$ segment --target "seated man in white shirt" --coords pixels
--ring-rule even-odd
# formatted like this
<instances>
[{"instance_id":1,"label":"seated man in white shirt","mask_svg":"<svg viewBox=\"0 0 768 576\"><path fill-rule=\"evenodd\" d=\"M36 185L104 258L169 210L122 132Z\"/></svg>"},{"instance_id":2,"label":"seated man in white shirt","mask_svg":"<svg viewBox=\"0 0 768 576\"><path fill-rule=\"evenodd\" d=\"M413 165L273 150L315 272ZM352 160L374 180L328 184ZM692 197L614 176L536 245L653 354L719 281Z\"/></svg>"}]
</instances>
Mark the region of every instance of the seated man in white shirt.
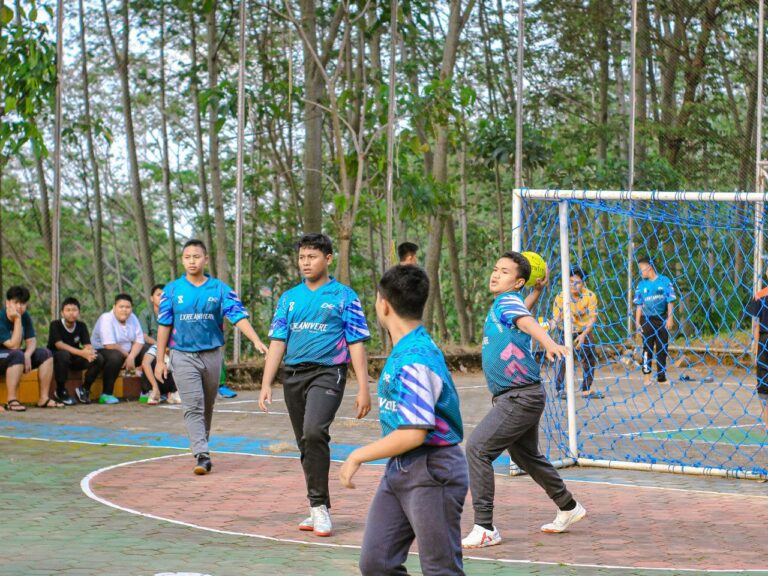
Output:
<instances>
[{"instance_id":1,"label":"seated man in white shirt","mask_svg":"<svg viewBox=\"0 0 768 576\"><path fill-rule=\"evenodd\" d=\"M115 404L120 401L113 395L115 382L122 369L132 370L140 366L145 352L148 347L145 343L142 329L138 319L132 312L132 297L127 294L118 294L115 298L115 302L112 310L101 315L94 326L92 337L92 345L104 359L103 378L103 390L98 402L102 404Z\"/></svg>"}]
</instances>

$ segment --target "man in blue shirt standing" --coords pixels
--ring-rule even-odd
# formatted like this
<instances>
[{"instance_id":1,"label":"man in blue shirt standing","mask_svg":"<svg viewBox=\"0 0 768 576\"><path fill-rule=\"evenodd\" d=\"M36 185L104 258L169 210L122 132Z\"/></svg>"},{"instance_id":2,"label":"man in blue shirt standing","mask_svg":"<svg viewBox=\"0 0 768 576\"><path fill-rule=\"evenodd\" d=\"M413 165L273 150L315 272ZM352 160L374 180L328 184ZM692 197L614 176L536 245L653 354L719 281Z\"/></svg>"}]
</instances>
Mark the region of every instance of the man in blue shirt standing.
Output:
<instances>
[{"instance_id":1,"label":"man in blue shirt standing","mask_svg":"<svg viewBox=\"0 0 768 576\"><path fill-rule=\"evenodd\" d=\"M363 575L396 574L405 573L404 563L412 543L417 540L422 574L463 575L460 521L468 486L467 463L460 446L464 434L458 395L442 354L420 322L429 291L429 279L423 270L413 265L399 265L388 270L379 282L376 304L377 319L392 337L393 348L380 377L378 390L382 438L352 452L342 467L340 475L343 486L354 488L352 479L362 463L385 458L389 460L368 514L360 561L360 570Z\"/></svg>"},{"instance_id":2,"label":"man in blue shirt standing","mask_svg":"<svg viewBox=\"0 0 768 576\"><path fill-rule=\"evenodd\" d=\"M519 252L507 252L497 261L490 278L489 288L495 299L485 323L482 347L482 365L489 389L493 396L492 407L470 436L466 449L475 520L472 531L462 541L463 548L480 548L499 544L502 538L493 523L495 484L493 463L506 449L518 467L528 473L534 481L542 487L559 509L554 521L541 527L542 532L553 533L563 532L586 515L586 509L574 499L557 471L540 451L538 444L539 422L546 404L546 392L540 377L539 366L530 350L532 337L542 346L551 361L564 358L567 348L554 342L532 316L528 308L540 295L536 293L529 296L528 307L519 293L530 277L531 267L527 259Z\"/></svg>"},{"instance_id":3,"label":"man in blue shirt standing","mask_svg":"<svg viewBox=\"0 0 768 576\"><path fill-rule=\"evenodd\" d=\"M194 473L200 475L208 474L212 467L208 444L214 404L216 399L223 358L222 348L224 344L223 322L225 317L247 337L261 353L267 350L248 320L249 316L238 296L228 285L204 273L209 258L205 244L193 238L184 245L182 255L185 275L165 286L159 307L156 358L165 358L166 347L171 347L170 367L182 401L185 422L192 452L197 460ZM164 362L158 361L153 374L159 383L164 382L168 371Z\"/></svg>"},{"instance_id":4,"label":"man in blue shirt standing","mask_svg":"<svg viewBox=\"0 0 768 576\"><path fill-rule=\"evenodd\" d=\"M266 412L271 401L272 385L284 355L286 364L282 374L284 398L301 456L310 506L310 516L299 524L299 530L312 531L318 536L330 536L332 532L328 478L330 464L329 431L344 394L348 364L351 360L359 386L355 404L358 418L363 418L370 410L370 395L368 387L367 357L364 345L370 334L360 301L356 293L329 275L329 267L333 259L331 241L325 234L305 234L298 243L299 265L304 281L286 292L279 299L269 332L271 341L265 364L259 403L261 409Z\"/></svg>"},{"instance_id":5,"label":"man in blue shirt standing","mask_svg":"<svg viewBox=\"0 0 768 576\"><path fill-rule=\"evenodd\" d=\"M674 325L673 310L673 303L676 298L674 288L671 282L666 276L658 275L649 257L644 256L637 259L642 279L636 290L634 302L637 306L635 318L637 330L642 334L643 346L643 356L642 371L644 375L644 382L646 386L650 383L651 365L655 352L657 372L657 382L662 383L667 382L666 372L667 350L669 334Z\"/></svg>"}]
</instances>

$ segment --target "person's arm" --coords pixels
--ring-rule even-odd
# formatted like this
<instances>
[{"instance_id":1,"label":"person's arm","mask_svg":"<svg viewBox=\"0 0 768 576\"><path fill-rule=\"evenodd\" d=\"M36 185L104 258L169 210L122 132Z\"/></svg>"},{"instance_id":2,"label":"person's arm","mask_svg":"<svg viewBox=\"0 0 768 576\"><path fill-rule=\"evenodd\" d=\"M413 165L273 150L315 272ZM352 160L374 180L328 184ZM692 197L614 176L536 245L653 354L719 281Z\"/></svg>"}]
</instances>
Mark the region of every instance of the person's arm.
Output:
<instances>
[{"instance_id":1,"label":"person's arm","mask_svg":"<svg viewBox=\"0 0 768 576\"><path fill-rule=\"evenodd\" d=\"M272 394L272 386L287 346L285 341L279 340L272 340L266 355L259 398L259 407L264 412L268 411L268 404L271 404Z\"/></svg>"},{"instance_id":2,"label":"person's arm","mask_svg":"<svg viewBox=\"0 0 768 576\"><path fill-rule=\"evenodd\" d=\"M243 334L252 342L256 350L266 355L268 348L262 341L257 334L247 318L243 318L233 325L240 329Z\"/></svg>"},{"instance_id":3,"label":"person's arm","mask_svg":"<svg viewBox=\"0 0 768 576\"><path fill-rule=\"evenodd\" d=\"M19 349L21 348L23 332L22 325L21 316L14 306L13 310L9 309L7 310L8 318L13 321L13 328L11 336L9 339L3 342L3 346L7 349Z\"/></svg>"},{"instance_id":4,"label":"person's arm","mask_svg":"<svg viewBox=\"0 0 768 576\"><path fill-rule=\"evenodd\" d=\"M533 311L534 306L536 305L549 281L548 267L545 271L544 277L536 281L531 292L526 297L524 301L525 306L530 310Z\"/></svg>"},{"instance_id":5,"label":"person's arm","mask_svg":"<svg viewBox=\"0 0 768 576\"><path fill-rule=\"evenodd\" d=\"M24 355L25 359L24 370L25 373L30 372L32 368L31 362L31 358L37 347L36 337L30 337L25 340L25 350Z\"/></svg>"},{"instance_id":6,"label":"person's arm","mask_svg":"<svg viewBox=\"0 0 768 576\"><path fill-rule=\"evenodd\" d=\"M59 340L54 343L54 347L58 350L67 351L73 355L82 357L90 361L90 355L88 352L90 345L83 349L77 348L67 344L63 340Z\"/></svg>"},{"instance_id":7,"label":"person's arm","mask_svg":"<svg viewBox=\"0 0 768 576\"><path fill-rule=\"evenodd\" d=\"M566 346L558 344L551 339L547 333L532 316L523 316L518 319L516 324L517 328L530 336L544 347L548 360L553 361L559 358L564 358L568 351Z\"/></svg>"},{"instance_id":8,"label":"person's arm","mask_svg":"<svg viewBox=\"0 0 768 576\"><path fill-rule=\"evenodd\" d=\"M135 341L131 344L131 348L125 359L124 366L126 369L131 370L136 369L135 360L138 355L143 347L143 342Z\"/></svg>"},{"instance_id":9,"label":"person's arm","mask_svg":"<svg viewBox=\"0 0 768 576\"><path fill-rule=\"evenodd\" d=\"M401 428L374 442L356 449L348 457L342 466L340 472L340 478L342 485L348 488L355 488L352 479L362 463L380 459L389 458L402 454L423 444L428 433L427 429L415 429Z\"/></svg>"},{"instance_id":10,"label":"person's arm","mask_svg":"<svg viewBox=\"0 0 768 576\"><path fill-rule=\"evenodd\" d=\"M672 330L674 326L674 318L673 314L674 308L673 302L667 302L667 314L666 327L668 331Z\"/></svg>"},{"instance_id":11,"label":"person's arm","mask_svg":"<svg viewBox=\"0 0 768 576\"><path fill-rule=\"evenodd\" d=\"M641 333L641 326L642 306L638 305L636 309L635 318L635 322L637 331Z\"/></svg>"},{"instance_id":12,"label":"person's arm","mask_svg":"<svg viewBox=\"0 0 768 576\"><path fill-rule=\"evenodd\" d=\"M106 349L119 351L124 357L128 357L128 352L127 352L122 348L120 344L112 343L114 344L105 344L104 347Z\"/></svg>"},{"instance_id":13,"label":"person's arm","mask_svg":"<svg viewBox=\"0 0 768 576\"><path fill-rule=\"evenodd\" d=\"M158 326L157 341L157 359L165 358L166 350L172 327L169 325L161 325ZM156 380L161 383L164 382L167 376L167 368L164 361L158 361L155 366L154 375Z\"/></svg>"},{"instance_id":14,"label":"person's arm","mask_svg":"<svg viewBox=\"0 0 768 576\"><path fill-rule=\"evenodd\" d=\"M359 420L364 417L370 412L371 406L371 401L368 380L368 373L367 354L363 341L348 345L352 366L355 372L358 385L358 392L355 402L356 415Z\"/></svg>"}]
</instances>

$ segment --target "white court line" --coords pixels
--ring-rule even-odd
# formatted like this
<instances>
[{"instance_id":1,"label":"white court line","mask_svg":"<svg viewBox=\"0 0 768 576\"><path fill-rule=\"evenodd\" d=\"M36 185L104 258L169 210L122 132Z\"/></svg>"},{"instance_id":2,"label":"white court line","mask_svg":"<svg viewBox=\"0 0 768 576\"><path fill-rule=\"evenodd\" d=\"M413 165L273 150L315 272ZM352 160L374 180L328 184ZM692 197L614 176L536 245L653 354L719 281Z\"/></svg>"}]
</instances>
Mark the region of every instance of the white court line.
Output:
<instances>
[{"instance_id":1,"label":"white court line","mask_svg":"<svg viewBox=\"0 0 768 576\"><path fill-rule=\"evenodd\" d=\"M289 412L285 412L270 410L266 413L259 410L229 409L219 408L214 408L214 413L248 414L257 415L266 415L264 416L274 415L289 416ZM340 416L336 415L334 420L351 420L369 422L378 422L378 419L363 418L359 419L355 417ZM183 410L183 406L177 405L161 405L160 408L171 410Z\"/></svg>"},{"instance_id":2,"label":"white court line","mask_svg":"<svg viewBox=\"0 0 768 576\"><path fill-rule=\"evenodd\" d=\"M284 538L279 538L271 536L218 529L187 522L167 518L143 512L116 504L95 494L90 487L91 481L101 473L114 469L131 465L156 460L178 457L181 455L170 455L126 462L98 469L88 474L81 480L80 487L84 494L95 501L109 507L143 517L187 527L225 535L247 537L283 543L318 546L329 548L362 549L360 545L341 544ZM656 572L726 573L765 573L762 569L725 569L667 568L581 563L555 562L511 559L500 559L470 556L464 555L465 559L489 562L497 562L511 564L555 566L567 566L581 568L594 568L620 570L644 570ZM291 458L286 456L243 454L247 456L277 458ZM408 554L418 556L414 551ZM631 486L638 488L645 487Z\"/></svg>"},{"instance_id":3,"label":"white court line","mask_svg":"<svg viewBox=\"0 0 768 576\"><path fill-rule=\"evenodd\" d=\"M652 429L646 431L618 434L619 437L625 437L636 436L646 434L658 434L674 432L693 431L715 428L717 429L740 428L751 428L761 424L759 422L756 424L747 425L711 426L703 426L684 428L665 429L659 430Z\"/></svg>"}]
</instances>

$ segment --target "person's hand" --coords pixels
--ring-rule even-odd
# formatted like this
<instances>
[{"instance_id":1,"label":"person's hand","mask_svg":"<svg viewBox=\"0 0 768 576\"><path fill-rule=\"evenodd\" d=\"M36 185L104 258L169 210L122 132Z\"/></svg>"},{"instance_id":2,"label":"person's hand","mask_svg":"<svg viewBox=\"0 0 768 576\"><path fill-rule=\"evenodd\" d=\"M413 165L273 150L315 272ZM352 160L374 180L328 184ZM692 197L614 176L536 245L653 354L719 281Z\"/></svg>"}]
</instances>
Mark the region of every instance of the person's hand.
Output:
<instances>
[{"instance_id":1,"label":"person's hand","mask_svg":"<svg viewBox=\"0 0 768 576\"><path fill-rule=\"evenodd\" d=\"M135 358L133 355L129 354L126 358L123 367L128 370L134 370L136 366L135 365Z\"/></svg>"},{"instance_id":2,"label":"person's hand","mask_svg":"<svg viewBox=\"0 0 768 576\"><path fill-rule=\"evenodd\" d=\"M352 489L356 488L355 484L351 480L360 467L361 463L353 458L354 452L344 462L340 470L339 477L341 482L344 487Z\"/></svg>"},{"instance_id":3,"label":"person's hand","mask_svg":"<svg viewBox=\"0 0 768 576\"><path fill-rule=\"evenodd\" d=\"M268 346L267 346L259 339L253 342L253 343L255 347L260 353L265 354L268 352Z\"/></svg>"},{"instance_id":4,"label":"person's hand","mask_svg":"<svg viewBox=\"0 0 768 576\"><path fill-rule=\"evenodd\" d=\"M17 305L13 302L6 308L6 314L8 318L11 322L15 322L17 320L21 318L21 314L19 313Z\"/></svg>"},{"instance_id":5,"label":"person's hand","mask_svg":"<svg viewBox=\"0 0 768 576\"><path fill-rule=\"evenodd\" d=\"M367 388L360 390L357 395L355 402L356 416L359 420L363 418L371 411L371 400L370 393Z\"/></svg>"},{"instance_id":6,"label":"person's hand","mask_svg":"<svg viewBox=\"0 0 768 576\"><path fill-rule=\"evenodd\" d=\"M98 356L97 352L90 346L83 349L81 353L82 357L86 359L90 363L94 361Z\"/></svg>"},{"instance_id":7,"label":"person's hand","mask_svg":"<svg viewBox=\"0 0 768 576\"><path fill-rule=\"evenodd\" d=\"M24 356L24 373L29 373L32 369L31 358L31 354L25 353Z\"/></svg>"},{"instance_id":8,"label":"person's hand","mask_svg":"<svg viewBox=\"0 0 768 576\"><path fill-rule=\"evenodd\" d=\"M666 321L666 327L668 331L671 331L673 329L674 325L674 320L672 317L668 317Z\"/></svg>"},{"instance_id":9,"label":"person's hand","mask_svg":"<svg viewBox=\"0 0 768 576\"><path fill-rule=\"evenodd\" d=\"M543 291L545 287L549 285L549 275L548 268L546 266L544 276L536 281L533 287L534 290L539 291Z\"/></svg>"},{"instance_id":10,"label":"person's hand","mask_svg":"<svg viewBox=\"0 0 768 576\"><path fill-rule=\"evenodd\" d=\"M581 333L575 338L574 343L574 348L576 349L580 349L584 344L587 338L587 336L585 333Z\"/></svg>"},{"instance_id":11,"label":"person's hand","mask_svg":"<svg viewBox=\"0 0 768 576\"><path fill-rule=\"evenodd\" d=\"M567 347L553 342L552 344L546 347L546 355L549 360L553 362L559 358L563 358L567 355L568 351Z\"/></svg>"},{"instance_id":12,"label":"person's hand","mask_svg":"<svg viewBox=\"0 0 768 576\"><path fill-rule=\"evenodd\" d=\"M272 389L271 384L266 384L262 383L262 385L259 397L259 405L260 409L264 412L268 412L268 406L272 401Z\"/></svg>"},{"instance_id":13,"label":"person's hand","mask_svg":"<svg viewBox=\"0 0 768 576\"><path fill-rule=\"evenodd\" d=\"M158 383L162 383L166 381L168 370L166 364L163 362L157 362L154 370L154 374L155 378Z\"/></svg>"}]
</instances>

